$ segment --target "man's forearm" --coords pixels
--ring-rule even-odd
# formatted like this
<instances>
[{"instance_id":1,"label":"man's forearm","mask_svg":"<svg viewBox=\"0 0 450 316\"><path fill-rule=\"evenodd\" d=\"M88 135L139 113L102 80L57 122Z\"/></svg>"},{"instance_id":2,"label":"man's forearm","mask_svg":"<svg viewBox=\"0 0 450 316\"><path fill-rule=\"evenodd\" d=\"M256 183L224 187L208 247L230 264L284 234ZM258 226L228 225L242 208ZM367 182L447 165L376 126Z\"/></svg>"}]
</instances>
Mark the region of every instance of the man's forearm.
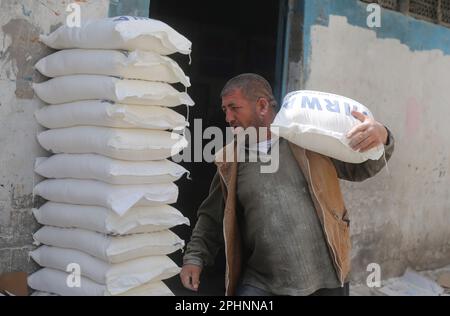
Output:
<instances>
[{"instance_id":1,"label":"man's forearm","mask_svg":"<svg viewBox=\"0 0 450 316\"><path fill-rule=\"evenodd\" d=\"M361 164L355 164L343 162L335 159L332 159L336 169L339 178L345 180L358 182L363 181L372 177L379 173L385 166L387 161L389 161L394 151L395 145L395 140L393 135L391 131L386 127L387 135L388 135L385 144L385 154L378 160L369 160Z\"/></svg>"},{"instance_id":2,"label":"man's forearm","mask_svg":"<svg viewBox=\"0 0 450 316\"><path fill-rule=\"evenodd\" d=\"M198 219L192 234L191 240L188 244L183 259L183 264L193 264L201 266L208 266L212 265L220 247L223 246L223 212L224 208L223 195L221 189L219 176L216 174L211 185L209 195L202 204L198 211Z\"/></svg>"}]
</instances>

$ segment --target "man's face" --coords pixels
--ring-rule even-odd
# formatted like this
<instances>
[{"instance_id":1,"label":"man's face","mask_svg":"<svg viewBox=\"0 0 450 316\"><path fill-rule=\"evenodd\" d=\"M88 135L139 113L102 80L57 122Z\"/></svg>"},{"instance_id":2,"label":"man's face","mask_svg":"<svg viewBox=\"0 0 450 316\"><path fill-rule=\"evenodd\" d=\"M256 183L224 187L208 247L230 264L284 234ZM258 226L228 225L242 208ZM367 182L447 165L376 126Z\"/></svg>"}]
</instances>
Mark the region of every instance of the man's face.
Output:
<instances>
[{"instance_id":1,"label":"man's face","mask_svg":"<svg viewBox=\"0 0 450 316\"><path fill-rule=\"evenodd\" d=\"M259 116L256 104L256 102L252 102L248 100L242 93L239 89L236 89L226 95L222 99L222 108L225 114L226 121L231 127L235 129L239 127L246 129L250 127L254 127L257 128L262 127L262 122Z\"/></svg>"}]
</instances>

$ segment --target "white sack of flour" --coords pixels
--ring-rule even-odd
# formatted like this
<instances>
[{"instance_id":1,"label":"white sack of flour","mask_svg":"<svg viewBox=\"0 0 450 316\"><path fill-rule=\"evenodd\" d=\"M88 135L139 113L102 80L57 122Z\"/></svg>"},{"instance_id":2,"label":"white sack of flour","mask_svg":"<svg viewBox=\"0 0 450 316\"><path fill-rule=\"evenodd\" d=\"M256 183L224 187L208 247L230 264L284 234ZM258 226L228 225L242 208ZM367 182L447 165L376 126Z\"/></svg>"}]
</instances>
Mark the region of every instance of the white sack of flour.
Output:
<instances>
[{"instance_id":1,"label":"white sack of flour","mask_svg":"<svg viewBox=\"0 0 450 316\"><path fill-rule=\"evenodd\" d=\"M45 268L36 272L28 277L28 285L33 289L42 293L55 294L61 296L112 296L105 286L97 283L85 277L81 276L80 281L80 287L71 287L67 286L67 281L70 277L69 273L49 268ZM170 289L161 281L157 282L149 283L130 290L116 296L174 296Z\"/></svg>"},{"instance_id":2,"label":"white sack of flour","mask_svg":"<svg viewBox=\"0 0 450 316\"><path fill-rule=\"evenodd\" d=\"M122 263L131 260L151 256L162 256L170 254L184 248L184 241L172 232L168 230L161 232L150 233L121 236L110 236L98 233L80 229L70 229L45 226L33 235L36 244L77 250L88 254L109 263Z\"/></svg>"},{"instance_id":3,"label":"white sack of flour","mask_svg":"<svg viewBox=\"0 0 450 316\"><path fill-rule=\"evenodd\" d=\"M172 183L137 185L111 185L103 182L91 180L67 179L53 179L49 180L44 180L35 186L33 193L40 196L49 201L67 204L100 206L110 209L122 216L133 207L142 206L156 206L176 203L178 196L178 187Z\"/></svg>"},{"instance_id":4,"label":"white sack of flour","mask_svg":"<svg viewBox=\"0 0 450 316\"><path fill-rule=\"evenodd\" d=\"M160 21L144 17L119 16L117 17L98 19L92 20L82 23L81 27L71 27L67 25L63 25L49 35L41 35L40 40L49 47L56 49L69 49L73 48L92 49L137 50L153 51L158 54L167 55L175 53L190 54L192 43L186 38L166 24Z\"/></svg>"},{"instance_id":5,"label":"white sack of flour","mask_svg":"<svg viewBox=\"0 0 450 316\"><path fill-rule=\"evenodd\" d=\"M67 76L57 77L41 83L33 83L32 86L38 97L45 102L51 104L59 104L90 100L107 100L119 103L135 105L148 105L174 107L181 105L193 106L194 102L187 93L178 91L167 83L138 80L122 79L115 77L96 75L73 75Z\"/></svg>"},{"instance_id":6,"label":"white sack of flour","mask_svg":"<svg viewBox=\"0 0 450 316\"><path fill-rule=\"evenodd\" d=\"M384 147L381 146L364 153L354 151L349 145L349 140L346 136L351 129L361 123L361 122L351 115L352 110L356 110L372 118L373 116L369 109L363 105L351 99L341 96L328 93L312 91L299 91L288 94L285 98L281 109L271 127L273 133L286 139L303 148L349 163L361 163L370 159L377 160L381 158L384 153Z\"/></svg>"},{"instance_id":7,"label":"white sack of flour","mask_svg":"<svg viewBox=\"0 0 450 316\"><path fill-rule=\"evenodd\" d=\"M57 105L48 105L36 111L35 116L36 120L43 126L50 129L65 128L79 126L92 126L137 129L172 130L180 130L189 125L184 116L167 107L152 106L132 105L121 104L103 100L91 100L89 101L82 101Z\"/></svg>"},{"instance_id":8,"label":"white sack of flour","mask_svg":"<svg viewBox=\"0 0 450 316\"><path fill-rule=\"evenodd\" d=\"M147 51L135 51L131 52L114 50L97 50L75 49L68 49L59 51L43 58L35 65L36 69L44 75L51 78L56 77L74 75L99 75L114 76L129 79L137 79L151 81L158 81L170 83L181 83L186 87L190 87L190 81L175 61L168 57Z\"/></svg>"},{"instance_id":9,"label":"white sack of flour","mask_svg":"<svg viewBox=\"0 0 450 316\"><path fill-rule=\"evenodd\" d=\"M168 160L146 161L134 161L118 160L99 155L91 154L58 154L48 157L37 158L35 164L35 172L46 178L55 179L63 179L67 178L78 179L96 180L116 185L169 183L179 180L183 175L189 172L180 165Z\"/></svg>"},{"instance_id":10,"label":"white sack of flour","mask_svg":"<svg viewBox=\"0 0 450 316\"><path fill-rule=\"evenodd\" d=\"M167 205L140 207L136 207L129 209L122 217L111 210L103 207L67 204L51 202L48 202L38 209L33 209L33 213L38 223L44 225L65 228L76 228L93 231L110 235L121 235L157 232L164 231L179 225L189 225L190 221L179 211L171 206Z\"/></svg>"},{"instance_id":11,"label":"white sack of flour","mask_svg":"<svg viewBox=\"0 0 450 316\"><path fill-rule=\"evenodd\" d=\"M114 159L136 161L161 160L174 156L188 146L186 138L178 133L154 130L134 129L121 129L98 127L91 127L82 126L77 127L58 129L54 129L43 132L38 135L38 141L43 148L56 154L62 153L69 154L96 154L106 156Z\"/></svg>"},{"instance_id":12,"label":"white sack of flour","mask_svg":"<svg viewBox=\"0 0 450 316\"><path fill-rule=\"evenodd\" d=\"M31 252L30 255L36 263L43 267L66 272L68 266L75 262L80 268L81 275L101 285L105 285L107 290L114 295L124 293L131 289L136 288L145 284L162 281L177 275L181 270L168 256L153 256L140 258L117 264L109 264L85 253L76 250L45 246L42 246Z\"/></svg>"}]
</instances>

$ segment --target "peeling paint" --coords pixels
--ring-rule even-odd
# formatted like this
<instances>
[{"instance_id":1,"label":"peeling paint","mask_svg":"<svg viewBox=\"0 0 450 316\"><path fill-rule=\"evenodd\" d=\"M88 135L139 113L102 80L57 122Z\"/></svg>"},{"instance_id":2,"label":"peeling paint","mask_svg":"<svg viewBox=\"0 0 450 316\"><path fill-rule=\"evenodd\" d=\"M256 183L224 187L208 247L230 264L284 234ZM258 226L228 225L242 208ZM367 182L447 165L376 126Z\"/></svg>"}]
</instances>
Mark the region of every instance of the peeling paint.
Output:
<instances>
[{"instance_id":1,"label":"peeling paint","mask_svg":"<svg viewBox=\"0 0 450 316\"><path fill-rule=\"evenodd\" d=\"M22 11L23 15L28 17L31 16L32 10L28 10L26 9L24 4L22 4Z\"/></svg>"},{"instance_id":2,"label":"peeling paint","mask_svg":"<svg viewBox=\"0 0 450 316\"><path fill-rule=\"evenodd\" d=\"M23 99L32 99L34 95L31 85L31 81L43 81L44 77L37 72L34 68L34 64L43 57L49 54L51 50L41 43L39 41L40 29L32 25L31 23L24 19L12 19L2 27L3 32L12 39L11 44L1 56L0 61L12 62L17 70L16 77L16 89L15 93L18 98Z\"/></svg>"},{"instance_id":3,"label":"peeling paint","mask_svg":"<svg viewBox=\"0 0 450 316\"><path fill-rule=\"evenodd\" d=\"M40 226L32 215L31 208L39 208L47 202L40 196L33 196L32 190L35 180L33 170L33 157L46 156L44 150L37 144L35 135L43 129L38 126L33 116L33 112L42 106L42 101L35 97L31 88L31 82L39 82L47 80L33 68L37 61L53 51L39 41L39 34L52 32L65 22L66 5L77 0L0 0L0 108L0 144L2 149L0 175L0 274L12 271L22 271L33 272L39 268L34 262L29 260L28 253L33 248L32 234L38 230ZM78 1L82 6L82 19L102 18L107 16L109 0Z\"/></svg>"},{"instance_id":4,"label":"peeling paint","mask_svg":"<svg viewBox=\"0 0 450 316\"><path fill-rule=\"evenodd\" d=\"M32 208L33 206L33 194L25 194L24 186L22 185L17 185L15 186L11 185L11 205L12 209L17 210L21 209Z\"/></svg>"},{"instance_id":5,"label":"peeling paint","mask_svg":"<svg viewBox=\"0 0 450 316\"><path fill-rule=\"evenodd\" d=\"M60 12L51 8L42 1L40 0L38 0L40 4L46 8L50 11L56 16L60 16L61 14Z\"/></svg>"},{"instance_id":6,"label":"peeling paint","mask_svg":"<svg viewBox=\"0 0 450 316\"><path fill-rule=\"evenodd\" d=\"M330 16L341 16L346 17L349 24L373 31L378 39L397 39L403 44L407 45L412 52L419 51L440 50L445 55L450 55L450 28L440 25L438 25L411 17L402 13L382 8L381 19L381 24L385 27L375 28L369 28L367 25L367 4L360 1L348 0L303 0L305 1L295 0L301 5L304 16L304 23L301 27L303 28L304 47L304 69L305 75L304 82L306 82L311 71L309 67L311 52L311 28L316 25L329 26Z\"/></svg>"}]
</instances>

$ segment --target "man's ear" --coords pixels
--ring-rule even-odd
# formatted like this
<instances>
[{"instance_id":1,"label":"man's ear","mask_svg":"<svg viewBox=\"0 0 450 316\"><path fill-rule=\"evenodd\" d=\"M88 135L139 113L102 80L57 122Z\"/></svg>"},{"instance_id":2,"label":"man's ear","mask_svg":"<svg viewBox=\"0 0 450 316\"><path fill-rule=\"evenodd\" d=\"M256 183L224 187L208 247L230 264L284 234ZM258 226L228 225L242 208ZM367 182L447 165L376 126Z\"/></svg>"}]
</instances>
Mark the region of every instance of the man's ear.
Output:
<instances>
[{"instance_id":1,"label":"man's ear","mask_svg":"<svg viewBox=\"0 0 450 316\"><path fill-rule=\"evenodd\" d=\"M270 104L269 103L267 99L262 97L263 98L259 98L257 102L257 108L259 115L263 117L266 116L269 111Z\"/></svg>"}]
</instances>

